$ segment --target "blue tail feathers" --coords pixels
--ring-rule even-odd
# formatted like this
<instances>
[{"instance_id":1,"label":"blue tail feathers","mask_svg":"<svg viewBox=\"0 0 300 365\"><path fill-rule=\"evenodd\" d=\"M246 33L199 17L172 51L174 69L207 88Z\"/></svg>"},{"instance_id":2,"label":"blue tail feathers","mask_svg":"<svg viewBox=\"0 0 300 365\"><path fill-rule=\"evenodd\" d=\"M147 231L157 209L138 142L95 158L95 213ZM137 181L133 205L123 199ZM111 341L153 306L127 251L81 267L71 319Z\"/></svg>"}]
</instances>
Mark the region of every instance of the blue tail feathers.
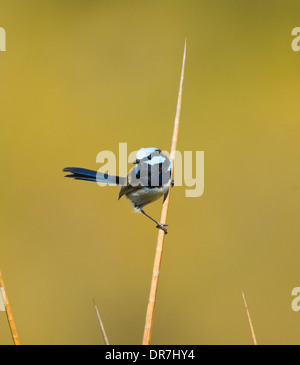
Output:
<instances>
[{"instance_id":1,"label":"blue tail feathers","mask_svg":"<svg viewBox=\"0 0 300 365\"><path fill-rule=\"evenodd\" d=\"M91 181L96 182L100 182L115 185L126 185L126 178L117 176L113 176L92 170L87 169L83 168L73 167L67 167L62 170L65 172L71 173L67 175L64 176L69 178L73 178L77 180Z\"/></svg>"}]
</instances>

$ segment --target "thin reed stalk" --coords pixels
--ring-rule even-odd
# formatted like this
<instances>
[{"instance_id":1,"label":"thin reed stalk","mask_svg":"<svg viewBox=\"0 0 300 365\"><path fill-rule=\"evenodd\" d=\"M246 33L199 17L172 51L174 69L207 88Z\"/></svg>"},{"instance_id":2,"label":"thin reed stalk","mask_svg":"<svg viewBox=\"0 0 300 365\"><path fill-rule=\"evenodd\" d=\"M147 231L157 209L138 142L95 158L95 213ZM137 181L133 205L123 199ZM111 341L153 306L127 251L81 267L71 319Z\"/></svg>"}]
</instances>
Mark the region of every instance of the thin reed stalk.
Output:
<instances>
[{"instance_id":1,"label":"thin reed stalk","mask_svg":"<svg viewBox=\"0 0 300 365\"><path fill-rule=\"evenodd\" d=\"M102 321L97 307L94 299L93 298L94 305L98 320L100 327L103 337L104 341L106 345L110 345L109 344L108 338L105 331L104 326Z\"/></svg>"},{"instance_id":2,"label":"thin reed stalk","mask_svg":"<svg viewBox=\"0 0 300 365\"><path fill-rule=\"evenodd\" d=\"M254 345L257 345L257 342L255 334L253 325L251 319L250 314L247 303L245 297L244 293L242 290L242 295L247 316L249 324L252 337Z\"/></svg>"},{"instance_id":3,"label":"thin reed stalk","mask_svg":"<svg viewBox=\"0 0 300 365\"><path fill-rule=\"evenodd\" d=\"M13 341L15 345L20 345L20 343L14 320L13 317L12 312L8 298L5 288L3 277L1 271L0 272L0 288L2 288L2 292L4 297L5 307L6 314L12 337Z\"/></svg>"},{"instance_id":4,"label":"thin reed stalk","mask_svg":"<svg viewBox=\"0 0 300 365\"><path fill-rule=\"evenodd\" d=\"M151 337L153 324L154 313L158 284L160 268L162 257L165 232L159 229L158 234L156 250L154 261L152 277L150 289L149 299L147 308L145 324L142 345L149 345ZM170 159L172 162L172 175L173 177L175 155L178 137L179 126L181 106L184 74L186 54L186 42L185 40L184 48L181 72L178 96L177 101L176 111L174 123L172 140L170 154ZM160 223L166 224L170 198L170 190L168 196L163 205L161 215Z\"/></svg>"}]
</instances>

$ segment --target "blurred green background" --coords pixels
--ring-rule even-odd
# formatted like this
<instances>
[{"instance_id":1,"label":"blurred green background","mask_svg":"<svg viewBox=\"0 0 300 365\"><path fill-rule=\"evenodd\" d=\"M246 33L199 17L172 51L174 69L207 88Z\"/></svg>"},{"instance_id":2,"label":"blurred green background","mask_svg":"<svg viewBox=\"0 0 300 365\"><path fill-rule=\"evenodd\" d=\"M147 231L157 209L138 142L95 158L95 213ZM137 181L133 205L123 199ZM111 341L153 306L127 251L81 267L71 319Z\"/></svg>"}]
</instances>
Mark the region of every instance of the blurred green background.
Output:
<instances>
[{"instance_id":1,"label":"blurred green background","mask_svg":"<svg viewBox=\"0 0 300 365\"><path fill-rule=\"evenodd\" d=\"M291 310L292 288L300 286L299 263L300 249L299 202L300 111L299 106L300 54L291 50L291 30L299 25L300 1L173 0L165 1L74 1L0 0L0 24L7 32L7 52L0 52L0 153L1 159L0 264L20 338L22 344L103 344L92 299L96 301L111 344L140 344L142 338L157 236L155 226L140 214L134 214L127 199L117 200L119 189L63 179L62 167L75 166L97 169L96 156L99 151L110 150L118 154L118 142L128 142L128 151L153 146L168 150L171 142L184 40L187 37L187 58L178 146L179 151L205 151L205 192L201 198L185 198L185 187L175 187L172 192L168 219L169 231L165 242L151 344L251 344L252 340L241 293L245 292L258 342L262 344L297 344L300 340L300 313ZM0 312L0 344L12 344L5 314ZM160 218L161 202L157 202L146 210L156 218Z\"/></svg>"}]
</instances>

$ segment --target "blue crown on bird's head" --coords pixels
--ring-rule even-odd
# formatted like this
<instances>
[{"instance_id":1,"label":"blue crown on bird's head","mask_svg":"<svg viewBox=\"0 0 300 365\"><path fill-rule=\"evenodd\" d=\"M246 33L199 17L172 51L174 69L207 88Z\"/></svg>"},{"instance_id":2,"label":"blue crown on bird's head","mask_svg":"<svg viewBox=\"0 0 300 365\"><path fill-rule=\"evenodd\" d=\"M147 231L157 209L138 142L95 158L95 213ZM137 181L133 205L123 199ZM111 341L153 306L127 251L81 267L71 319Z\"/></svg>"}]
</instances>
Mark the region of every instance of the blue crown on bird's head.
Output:
<instances>
[{"instance_id":1,"label":"blue crown on bird's head","mask_svg":"<svg viewBox=\"0 0 300 365\"><path fill-rule=\"evenodd\" d=\"M136 158L137 160L141 160L147 157L148 158L152 153L156 151L161 152L159 149L151 147L152 148L141 148L141 149L137 151Z\"/></svg>"},{"instance_id":2,"label":"blue crown on bird's head","mask_svg":"<svg viewBox=\"0 0 300 365\"><path fill-rule=\"evenodd\" d=\"M166 155L162 153L160 149L152 147L148 148L142 148L136 152L136 160L132 162L134 163L132 164L138 164L141 162L146 162L148 166L153 166L161 164L164 164L166 161L169 165L168 166L168 170L171 170L172 164L172 163Z\"/></svg>"}]
</instances>

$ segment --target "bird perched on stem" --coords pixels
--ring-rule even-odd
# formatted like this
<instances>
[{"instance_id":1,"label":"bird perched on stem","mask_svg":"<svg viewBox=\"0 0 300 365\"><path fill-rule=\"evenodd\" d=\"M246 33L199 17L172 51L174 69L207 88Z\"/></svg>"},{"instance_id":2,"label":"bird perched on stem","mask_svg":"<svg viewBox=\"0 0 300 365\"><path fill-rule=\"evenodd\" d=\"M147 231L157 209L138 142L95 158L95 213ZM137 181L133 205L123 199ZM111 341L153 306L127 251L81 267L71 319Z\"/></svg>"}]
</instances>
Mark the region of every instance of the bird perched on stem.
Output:
<instances>
[{"instance_id":1,"label":"bird perched on stem","mask_svg":"<svg viewBox=\"0 0 300 365\"><path fill-rule=\"evenodd\" d=\"M156 227L167 233L166 224L162 224L153 218L144 211L145 206L157 200L164 195L164 201L168 194L170 186L174 185L172 177L172 163L168 157L156 148L141 148L136 155L136 160L132 163L136 165L130 171L126 177L113 176L99 172L82 168L74 167L67 167L62 170L69 173L66 177L81 180L97 182L120 186L119 199L124 195L132 202L135 208L156 223Z\"/></svg>"}]
</instances>

